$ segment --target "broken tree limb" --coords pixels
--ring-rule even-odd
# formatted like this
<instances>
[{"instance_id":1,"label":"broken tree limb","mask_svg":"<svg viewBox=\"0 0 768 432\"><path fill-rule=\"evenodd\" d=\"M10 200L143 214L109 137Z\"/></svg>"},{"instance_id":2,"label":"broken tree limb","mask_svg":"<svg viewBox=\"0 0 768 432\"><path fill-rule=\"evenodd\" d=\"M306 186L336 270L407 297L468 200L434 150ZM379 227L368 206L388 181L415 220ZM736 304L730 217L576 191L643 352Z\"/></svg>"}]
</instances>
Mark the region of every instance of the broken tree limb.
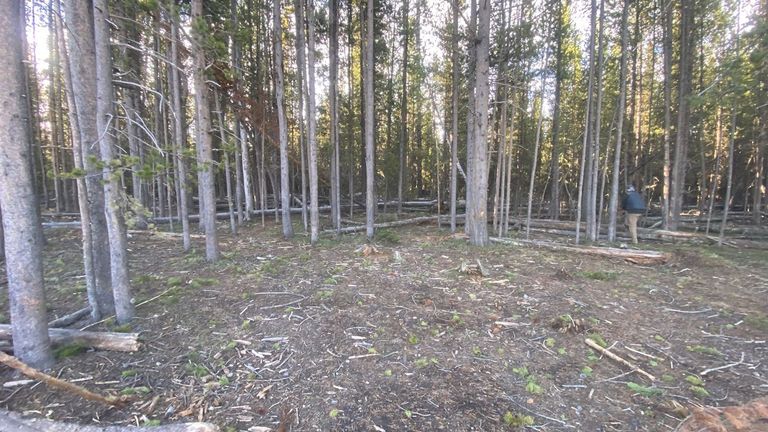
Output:
<instances>
[{"instance_id":1,"label":"broken tree limb","mask_svg":"<svg viewBox=\"0 0 768 432\"><path fill-rule=\"evenodd\" d=\"M78 321L89 314L90 314L91 310L91 306L89 306L69 314L56 319L48 323L48 328L58 328L65 327L73 323Z\"/></svg>"},{"instance_id":2,"label":"broken tree limb","mask_svg":"<svg viewBox=\"0 0 768 432\"><path fill-rule=\"evenodd\" d=\"M49 328L49 335L52 345L78 344L103 350L126 352L131 352L138 351L141 345L138 339L138 333L95 332L91 332L68 329ZM11 325L5 324L0 324L0 339L4 340L8 340L12 339L12 334Z\"/></svg>"},{"instance_id":3,"label":"broken tree limb","mask_svg":"<svg viewBox=\"0 0 768 432\"><path fill-rule=\"evenodd\" d=\"M14 412L0 410L0 432L131 432L139 430L147 430L153 432L217 432L221 430L218 427L209 423L186 423L147 427L123 426L106 426L73 424L37 418L24 418L20 415Z\"/></svg>"},{"instance_id":4,"label":"broken tree limb","mask_svg":"<svg viewBox=\"0 0 768 432\"><path fill-rule=\"evenodd\" d=\"M703 376L705 376L710 373L716 371L722 370L734 367L743 364L745 356L744 351L743 353L742 351L740 361L721 366L704 370L698 375Z\"/></svg>"},{"instance_id":5,"label":"broken tree limb","mask_svg":"<svg viewBox=\"0 0 768 432\"><path fill-rule=\"evenodd\" d=\"M629 368L633 371L638 373L644 376L653 382L657 379L652 375L648 373L619 356L597 344L597 343L590 339L585 339L584 342L590 347L594 349L609 358Z\"/></svg>"},{"instance_id":6,"label":"broken tree limb","mask_svg":"<svg viewBox=\"0 0 768 432\"><path fill-rule=\"evenodd\" d=\"M80 386L49 375L27 365L16 358L7 354L0 352L0 362L12 368L17 370L28 377L43 382L47 385L70 392L85 399L113 406L120 406L126 404L130 399L124 397L104 396L90 391Z\"/></svg>"},{"instance_id":7,"label":"broken tree limb","mask_svg":"<svg viewBox=\"0 0 768 432\"><path fill-rule=\"evenodd\" d=\"M522 246L527 245L545 248L558 251L563 251L615 258L619 258L627 260L634 263L643 264L663 264L669 260L669 255L658 251L611 248L608 247L570 246L558 244L552 242L536 241L516 241L495 237L489 239L497 243Z\"/></svg>"}]
</instances>

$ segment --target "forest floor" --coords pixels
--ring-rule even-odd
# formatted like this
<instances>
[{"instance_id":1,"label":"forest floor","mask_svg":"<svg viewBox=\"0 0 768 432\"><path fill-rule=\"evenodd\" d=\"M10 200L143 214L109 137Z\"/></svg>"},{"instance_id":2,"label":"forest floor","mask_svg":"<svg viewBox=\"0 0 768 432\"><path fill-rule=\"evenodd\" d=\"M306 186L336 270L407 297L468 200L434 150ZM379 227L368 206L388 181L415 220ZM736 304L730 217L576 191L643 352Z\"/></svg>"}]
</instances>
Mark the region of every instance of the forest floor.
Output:
<instances>
[{"instance_id":1,"label":"forest floor","mask_svg":"<svg viewBox=\"0 0 768 432\"><path fill-rule=\"evenodd\" d=\"M183 253L179 238L137 234L130 238L130 262L136 301L163 295L139 308L131 330L140 332L145 347L135 354L88 350L60 358L52 374L104 394L136 394L140 400L123 409L108 408L38 384L0 389L0 408L70 422L117 424L151 424L201 420L214 423L226 430L259 430L255 426L275 428L282 422L295 431L510 430L527 426L537 430L674 430L692 405L735 405L768 393L768 251L652 242L639 247L667 251L673 259L661 266L642 266L618 260L535 248L495 244L482 250L433 226L405 227L380 233L375 249L362 250L364 235L324 238L313 248L304 234L284 242L278 225L251 223L236 237L226 234L220 239L224 258L214 265L204 263L202 239L194 239L194 252ZM48 230L44 262L51 318L82 308L86 303L78 230ZM588 337L658 378L654 383L586 346ZM0 312L7 323L7 284L0 273ZM487 276L461 271L480 261ZM19 378L10 370L0 367L0 382ZM109 321L94 329L124 331ZM736 363L742 363L701 376L704 370Z\"/></svg>"}]
</instances>

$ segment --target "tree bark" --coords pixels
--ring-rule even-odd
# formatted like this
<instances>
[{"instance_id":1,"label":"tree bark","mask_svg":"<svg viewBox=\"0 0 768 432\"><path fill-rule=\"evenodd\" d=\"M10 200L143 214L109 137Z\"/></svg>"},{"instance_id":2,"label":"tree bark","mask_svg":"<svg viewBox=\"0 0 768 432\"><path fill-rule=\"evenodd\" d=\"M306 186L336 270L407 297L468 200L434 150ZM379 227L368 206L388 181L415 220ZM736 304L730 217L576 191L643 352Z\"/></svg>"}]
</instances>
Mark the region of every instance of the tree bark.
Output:
<instances>
[{"instance_id":1,"label":"tree bark","mask_svg":"<svg viewBox=\"0 0 768 432\"><path fill-rule=\"evenodd\" d=\"M338 231L341 227L340 185L339 124L338 91L339 24L338 20L339 8L339 0L329 0L330 30L330 56L329 87L330 129L331 165L331 204L332 224Z\"/></svg>"},{"instance_id":2,"label":"tree bark","mask_svg":"<svg viewBox=\"0 0 768 432\"><path fill-rule=\"evenodd\" d=\"M282 41L281 8L281 1L278 0L273 2L273 29L274 35L273 40L275 76L275 93L277 109L279 136L280 158L281 207L282 211L282 223L283 237L286 239L293 237L293 230L290 211L290 195L289 172L287 123L283 98L284 98L283 58Z\"/></svg>"},{"instance_id":3,"label":"tree bark","mask_svg":"<svg viewBox=\"0 0 768 432\"><path fill-rule=\"evenodd\" d=\"M557 27L555 31L556 44L555 87L553 112L551 136L552 136L551 164L550 173L551 178L550 191L550 218L554 220L558 220L560 216L560 176L559 157L560 159L559 147L561 100L561 90L563 78L563 67L562 63L563 52L562 48L563 38L563 11L562 0L557 0Z\"/></svg>"},{"instance_id":4,"label":"tree bark","mask_svg":"<svg viewBox=\"0 0 768 432\"><path fill-rule=\"evenodd\" d=\"M192 46L193 66L193 74L195 90L195 102L197 115L198 137L197 142L199 158L198 165L201 182L201 194L200 199L202 220L204 225L206 238L206 260L213 263L219 259L219 247L216 226L216 210L213 157L212 149L210 109L208 98L208 91L205 74L206 64L206 55L204 51L204 41L205 35L200 33L200 27L205 25L203 14L203 0L193 0L191 9L193 23L193 42Z\"/></svg>"},{"instance_id":5,"label":"tree bark","mask_svg":"<svg viewBox=\"0 0 768 432\"><path fill-rule=\"evenodd\" d=\"M366 181L366 232L369 242L374 238L374 221L376 206L374 169L374 65L374 0L367 0L365 27L365 49L364 74L363 78L364 84L365 143Z\"/></svg>"},{"instance_id":6,"label":"tree bark","mask_svg":"<svg viewBox=\"0 0 768 432\"><path fill-rule=\"evenodd\" d=\"M310 201L310 241L312 245L316 244L319 239L318 182L317 155L317 146L316 129L317 121L315 101L315 28L314 0L307 0L307 19L308 23L307 46L308 50L307 54L307 81L308 91L307 95L308 113L308 141Z\"/></svg>"},{"instance_id":7,"label":"tree bark","mask_svg":"<svg viewBox=\"0 0 768 432\"><path fill-rule=\"evenodd\" d=\"M95 332L75 330L73 329L50 328L47 329L49 340L52 345L68 345L77 344L103 350L127 352L134 352L140 350L141 344L138 340L138 333ZM0 324L0 340L8 340L12 339L14 342L14 350L17 351L20 339L16 337L13 337L11 325L4 324Z\"/></svg>"},{"instance_id":8,"label":"tree bark","mask_svg":"<svg viewBox=\"0 0 768 432\"><path fill-rule=\"evenodd\" d=\"M663 5L662 15L663 37L663 59L664 81L664 135L663 139L664 155L662 202L662 227L669 230L670 224L671 208L670 204L671 174L671 161L672 113L671 109L672 99L672 56L673 52L672 41L672 32L673 34L672 21L673 16L672 7L672 3L659 2Z\"/></svg>"},{"instance_id":9,"label":"tree bark","mask_svg":"<svg viewBox=\"0 0 768 432\"><path fill-rule=\"evenodd\" d=\"M397 211L398 217L402 212L402 206L403 194L406 171L406 155L408 147L408 58L409 32L409 19L408 15L409 9L409 0L404 0L402 8L403 34L403 51L402 76L402 87L400 123L399 156L398 193L398 204Z\"/></svg>"},{"instance_id":10,"label":"tree bark","mask_svg":"<svg viewBox=\"0 0 768 432\"><path fill-rule=\"evenodd\" d=\"M459 7L459 0L452 0L452 31L451 52L452 72L451 89L452 93L451 98L451 163L450 186L450 229L451 233L456 233L456 213L457 191L458 142L458 97L459 75L458 29Z\"/></svg>"},{"instance_id":11,"label":"tree bark","mask_svg":"<svg viewBox=\"0 0 768 432\"><path fill-rule=\"evenodd\" d=\"M624 0L622 10L621 29L621 49L620 72L619 80L620 86L618 106L617 134L614 152L610 202L608 211L609 215L608 238L608 242L614 242L616 238L616 230L618 206L619 195L620 171L623 126L626 100L627 51L628 39L627 21L628 17L628 10L632 0Z\"/></svg>"},{"instance_id":12,"label":"tree bark","mask_svg":"<svg viewBox=\"0 0 768 432\"><path fill-rule=\"evenodd\" d=\"M689 1L681 1L680 33L679 82L677 124L674 163L671 174L670 208L671 214L669 230L677 230L679 224L684 198L685 181L688 149L690 113L689 99L691 94L692 51L691 25L693 18L693 8Z\"/></svg>"},{"instance_id":13,"label":"tree bark","mask_svg":"<svg viewBox=\"0 0 768 432\"><path fill-rule=\"evenodd\" d=\"M580 242L583 201L585 185L585 175L591 175L590 170L587 170L585 166L591 144L590 136L592 132L593 112L594 81L595 69L594 55L595 51L596 23L597 8L595 0L591 0L590 27L588 88L585 115L585 124L583 136L582 156L581 156L578 187L577 209L576 222L576 244ZM586 196L589 197L589 192Z\"/></svg>"},{"instance_id":14,"label":"tree bark","mask_svg":"<svg viewBox=\"0 0 768 432\"><path fill-rule=\"evenodd\" d=\"M471 192L468 199L467 222L470 243L477 246L484 246L488 244L487 211L488 175L487 156L487 138L489 94L489 67L490 59L489 52L491 0L480 0L477 15L476 55L474 85L475 91L475 102L472 119L474 124L471 152L471 167L469 175Z\"/></svg>"},{"instance_id":15,"label":"tree bark","mask_svg":"<svg viewBox=\"0 0 768 432\"><path fill-rule=\"evenodd\" d=\"M185 142L184 127L185 117L181 99L181 86L179 70L180 66L180 60L178 51L179 37L179 22L178 10L171 10L171 56L173 64L170 68L171 72L171 82L174 117L174 149L177 171L176 175L179 180L179 192L178 203L182 229L182 241L184 251L188 251L191 246L189 219L187 179L187 168L184 155Z\"/></svg>"},{"instance_id":16,"label":"tree bark","mask_svg":"<svg viewBox=\"0 0 768 432\"><path fill-rule=\"evenodd\" d=\"M23 1L18 0L7 0L0 3L0 52L4 53L5 61L0 62L0 82L4 83L0 94L0 196L8 286L12 332L18 342L16 347L18 358L36 368L46 368L52 366L54 361L47 332L47 325L42 260L42 235L37 207L38 203L32 172L29 130L24 120L26 113L24 97L24 72L21 33L26 30L22 28Z\"/></svg>"},{"instance_id":17,"label":"tree bark","mask_svg":"<svg viewBox=\"0 0 768 432\"><path fill-rule=\"evenodd\" d=\"M114 135L109 131L113 126L114 117L113 102L112 68L108 22L109 11L106 0L94 0L93 11L96 63L96 127L100 133L99 142L103 167L104 192L110 255L111 279L117 321L122 324L131 321L134 316L134 309L131 300L130 278L128 272L127 242L125 222L123 216L125 209L125 196L119 181L120 173L113 171L113 166L117 160L114 153L115 142Z\"/></svg>"}]
</instances>

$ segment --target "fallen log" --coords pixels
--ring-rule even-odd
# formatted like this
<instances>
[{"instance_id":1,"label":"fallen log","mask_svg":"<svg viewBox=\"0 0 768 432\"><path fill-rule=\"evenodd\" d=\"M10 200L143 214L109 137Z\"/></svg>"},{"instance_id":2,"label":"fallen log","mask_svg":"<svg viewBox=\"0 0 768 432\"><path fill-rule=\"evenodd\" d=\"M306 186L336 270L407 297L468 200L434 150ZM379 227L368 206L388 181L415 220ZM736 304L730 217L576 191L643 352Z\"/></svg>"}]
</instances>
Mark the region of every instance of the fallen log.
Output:
<instances>
[{"instance_id":1,"label":"fallen log","mask_svg":"<svg viewBox=\"0 0 768 432\"><path fill-rule=\"evenodd\" d=\"M141 344L138 340L138 333L95 332L83 331L69 329L49 328L49 335L52 345L58 345L77 344L103 350L126 352L133 352L140 350ZM0 324L0 340L8 340L12 339L12 334L11 325L7 324Z\"/></svg>"},{"instance_id":2,"label":"fallen log","mask_svg":"<svg viewBox=\"0 0 768 432\"><path fill-rule=\"evenodd\" d=\"M133 432L139 430L145 430L153 432L217 432L221 430L218 427L209 423L183 423L149 427L115 426L82 425L48 420L37 418L24 418L20 414L8 411L0 410L0 432Z\"/></svg>"},{"instance_id":3,"label":"fallen log","mask_svg":"<svg viewBox=\"0 0 768 432\"><path fill-rule=\"evenodd\" d=\"M51 321L47 324L49 328L58 328L65 327L73 323L78 321L89 314L90 314L91 310L91 306L89 306L79 310Z\"/></svg>"},{"instance_id":4,"label":"fallen log","mask_svg":"<svg viewBox=\"0 0 768 432\"><path fill-rule=\"evenodd\" d=\"M396 227L400 226L424 223L433 222L437 222L439 216L425 216L423 217L419 217L384 223L373 224L375 229ZM338 231L343 234L365 231L367 227L363 225L342 228ZM323 231L325 233L333 233L337 231L332 229Z\"/></svg>"},{"instance_id":5,"label":"fallen log","mask_svg":"<svg viewBox=\"0 0 768 432\"><path fill-rule=\"evenodd\" d=\"M670 258L668 254L656 251L612 248L607 247L575 246L562 245L550 242L536 241L515 241L507 239L497 238L490 238L491 241L498 243L522 246L527 245L559 251L563 251L615 258L620 258L638 264L665 264Z\"/></svg>"}]
</instances>

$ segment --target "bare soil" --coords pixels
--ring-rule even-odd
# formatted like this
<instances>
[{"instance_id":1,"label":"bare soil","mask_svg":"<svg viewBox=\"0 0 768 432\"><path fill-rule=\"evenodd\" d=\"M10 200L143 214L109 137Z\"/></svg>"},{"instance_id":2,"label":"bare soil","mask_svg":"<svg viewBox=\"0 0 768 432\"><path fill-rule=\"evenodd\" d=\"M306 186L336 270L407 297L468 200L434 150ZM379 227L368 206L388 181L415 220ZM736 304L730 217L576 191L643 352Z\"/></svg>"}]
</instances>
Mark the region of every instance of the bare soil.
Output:
<instances>
[{"instance_id":1,"label":"bare soil","mask_svg":"<svg viewBox=\"0 0 768 432\"><path fill-rule=\"evenodd\" d=\"M385 232L372 248L364 248L364 236L327 237L311 248L305 235L284 242L278 225L251 224L237 236L223 235L221 262L211 265L204 262L202 240L194 240L197 251L183 253L179 238L136 234L130 240L130 261L136 302L164 294L137 309L137 318L129 330L107 321L94 329L140 331L145 347L135 354L87 350L61 358L52 374L104 394L136 394L138 401L122 409L100 406L38 384L0 389L0 408L69 422L115 424L151 424L201 420L212 422L227 430L245 430L257 426L298 431L418 430L487 431L529 428L540 430L673 431L692 405L737 405L768 393L768 252L724 247L649 244L640 246L670 252L674 258L665 266L644 267L618 260L500 244L481 249L432 226L406 227ZM51 319L86 305L78 230L49 230L44 260ZM583 340L589 337L658 378L653 382L587 347ZM7 281L0 288L0 318L7 323ZM0 366L0 382L19 379L13 371ZM701 376L704 370L738 362L742 363ZM479 260L487 275L473 274Z\"/></svg>"}]
</instances>

